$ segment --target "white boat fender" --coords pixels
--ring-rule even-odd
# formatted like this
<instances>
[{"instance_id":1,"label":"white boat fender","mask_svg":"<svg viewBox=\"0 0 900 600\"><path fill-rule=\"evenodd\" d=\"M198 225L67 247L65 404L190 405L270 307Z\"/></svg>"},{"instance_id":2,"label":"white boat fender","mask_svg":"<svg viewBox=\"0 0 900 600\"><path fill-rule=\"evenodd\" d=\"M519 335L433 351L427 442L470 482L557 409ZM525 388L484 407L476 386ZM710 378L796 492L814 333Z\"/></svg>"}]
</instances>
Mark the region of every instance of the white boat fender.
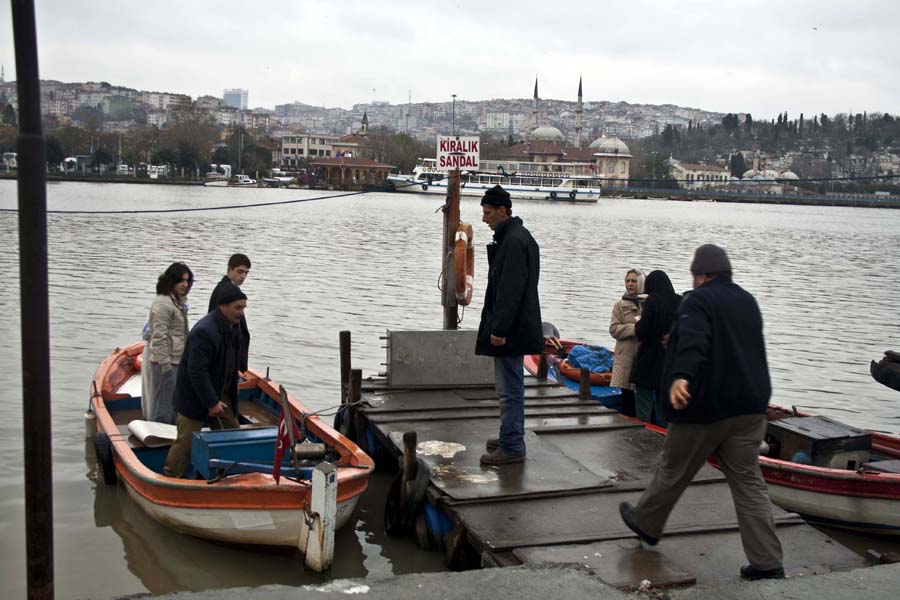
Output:
<instances>
[{"instance_id":1,"label":"white boat fender","mask_svg":"<svg viewBox=\"0 0 900 600\"><path fill-rule=\"evenodd\" d=\"M337 468L327 462L321 462L313 469L311 499L303 514L298 545L298 549L304 554L305 564L315 572L323 572L330 569L333 560L337 499Z\"/></svg>"},{"instance_id":2,"label":"white boat fender","mask_svg":"<svg viewBox=\"0 0 900 600\"><path fill-rule=\"evenodd\" d=\"M92 439L97 432L96 414L90 409L85 412L84 418L85 420L85 439Z\"/></svg>"}]
</instances>

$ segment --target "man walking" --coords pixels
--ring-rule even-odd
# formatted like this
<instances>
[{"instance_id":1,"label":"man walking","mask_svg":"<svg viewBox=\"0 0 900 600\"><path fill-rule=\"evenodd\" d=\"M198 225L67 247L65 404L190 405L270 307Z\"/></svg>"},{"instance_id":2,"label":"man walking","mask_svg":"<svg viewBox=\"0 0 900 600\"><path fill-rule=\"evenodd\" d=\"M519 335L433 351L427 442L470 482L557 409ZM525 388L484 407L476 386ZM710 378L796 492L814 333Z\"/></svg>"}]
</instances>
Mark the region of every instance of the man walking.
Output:
<instances>
[{"instance_id":1,"label":"man walking","mask_svg":"<svg viewBox=\"0 0 900 600\"><path fill-rule=\"evenodd\" d=\"M174 397L174 403L177 414L177 436L170 449L164 467L164 474L173 477L181 477L186 473L190 460L192 433L200 431L207 421L212 429L239 428L238 385L238 368L242 346L239 323L246 307L247 297L235 284L222 289L218 297L219 305L196 323L189 333L178 369Z\"/></svg>"},{"instance_id":2,"label":"man walking","mask_svg":"<svg viewBox=\"0 0 900 600\"><path fill-rule=\"evenodd\" d=\"M208 312L212 311L219 305L218 296L223 290L233 285L240 288L248 275L251 267L251 261L245 254L235 253L229 259L226 273L214 289L210 298ZM240 322L243 346L241 350L241 356L238 368L242 371L247 371L250 337L246 319L242 314Z\"/></svg>"},{"instance_id":3,"label":"man walking","mask_svg":"<svg viewBox=\"0 0 900 600\"><path fill-rule=\"evenodd\" d=\"M659 468L635 507L624 501L620 506L621 519L645 542L654 546L661 536L668 517L686 487L710 455L715 455L732 493L744 551L750 563L740 569L741 576L748 579L779 579L784 577L781 544L777 538L769 495L758 464L758 452L766 430L766 414L771 388L763 337L762 319L756 299L732 281L732 268L726 252L718 246L707 244L697 248L691 267L694 289L682 302L669 344L663 389L668 389L672 413Z\"/></svg>"},{"instance_id":4,"label":"man walking","mask_svg":"<svg viewBox=\"0 0 900 600\"><path fill-rule=\"evenodd\" d=\"M486 445L487 452L480 457L482 465L499 465L524 462L526 454L524 439L524 355L540 353L544 347L538 291L540 261L538 245L523 224L521 218L512 216L510 195L499 184L487 191L481 201L484 222L494 231L494 241L487 246L489 269L486 293L476 344L476 355L494 356L495 384L500 402L500 425L499 438L488 439Z\"/></svg>"}]
</instances>

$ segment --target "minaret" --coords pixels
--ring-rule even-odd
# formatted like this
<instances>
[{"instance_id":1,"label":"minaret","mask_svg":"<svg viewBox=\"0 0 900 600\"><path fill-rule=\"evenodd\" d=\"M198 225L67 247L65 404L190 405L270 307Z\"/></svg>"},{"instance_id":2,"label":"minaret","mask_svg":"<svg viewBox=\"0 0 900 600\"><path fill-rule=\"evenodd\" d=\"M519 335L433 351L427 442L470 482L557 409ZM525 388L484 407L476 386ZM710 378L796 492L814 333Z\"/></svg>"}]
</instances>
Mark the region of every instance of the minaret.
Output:
<instances>
[{"instance_id":1,"label":"minaret","mask_svg":"<svg viewBox=\"0 0 900 600\"><path fill-rule=\"evenodd\" d=\"M363 135L367 135L368 129L368 121L367 112L364 108L364 114L361 121L361 134Z\"/></svg>"},{"instance_id":2,"label":"minaret","mask_svg":"<svg viewBox=\"0 0 900 600\"><path fill-rule=\"evenodd\" d=\"M580 75L579 81L577 106L576 111L576 121L575 125L576 141L576 147L581 148L581 136L583 125L583 106L582 83L582 78Z\"/></svg>"},{"instance_id":3,"label":"minaret","mask_svg":"<svg viewBox=\"0 0 900 600\"><path fill-rule=\"evenodd\" d=\"M4 83L5 81L4 72L4 68L1 64L0 67L0 83Z\"/></svg>"},{"instance_id":4,"label":"minaret","mask_svg":"<svg viewBox=\"0 0 900 600\"><path fill-rule=\"evenodd\" d=\"M538 92L538 82L536 76L534 91L532 109L532 131L538 127L538 103L539 99Z\"/></svg>"}]
</instances>

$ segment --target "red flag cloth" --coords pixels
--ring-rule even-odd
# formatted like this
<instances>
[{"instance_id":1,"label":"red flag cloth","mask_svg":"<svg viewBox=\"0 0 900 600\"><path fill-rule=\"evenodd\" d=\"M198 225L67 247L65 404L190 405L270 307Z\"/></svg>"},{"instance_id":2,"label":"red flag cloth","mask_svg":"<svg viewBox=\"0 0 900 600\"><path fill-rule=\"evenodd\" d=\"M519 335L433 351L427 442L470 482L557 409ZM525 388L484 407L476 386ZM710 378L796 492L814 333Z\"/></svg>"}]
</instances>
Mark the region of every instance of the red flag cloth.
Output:
<instances>
[{"instance_id":1,"label":"red flag cloth","mask_svg":"<svg viewBox=\"0 0 900 600\"><path fill-rule=\"evenodd\" d=\"M272 474L276 484L279 482L280 476L281 465L285 455L290 451L290 440L282 411L279 418L278 433L275 448L274 461ZM300 437L298 428L295 420L291 417L290 421L293 429L294 440L299 441Z\"/></svg>"}]
</instances>

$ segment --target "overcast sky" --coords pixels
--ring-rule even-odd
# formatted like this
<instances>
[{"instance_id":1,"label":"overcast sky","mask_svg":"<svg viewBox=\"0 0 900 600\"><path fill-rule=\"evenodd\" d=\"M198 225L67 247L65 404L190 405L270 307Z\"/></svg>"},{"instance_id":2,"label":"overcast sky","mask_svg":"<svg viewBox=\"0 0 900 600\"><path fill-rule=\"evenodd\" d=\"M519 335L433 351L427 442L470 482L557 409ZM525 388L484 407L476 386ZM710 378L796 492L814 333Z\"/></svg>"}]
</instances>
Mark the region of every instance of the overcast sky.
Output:
<instances>
[{"instance_id":1,"label":"overcast sky","mask_svg":"<svg viewBox=\"0 0 900 600\"><path fill-rule=\"evenodd\" d=\"M537 75L541 98L575 99L579 74L584 76L584 101L604 100L688 106L723 112L749 112L767 119L787 109L790 115L866 111L900 113L900 3L896 0L744 0L677 0L498 1L314 0L181 0L107 1L36 0L41 78L65 81L102 81L139 89L221 96L223 88L248 88L251 108L298 101L313 105L346 107L375 100L405 103L411 91L413 102L486 99L530 97ZM15 78L11 7L7 1L0 11L0 63L5 66L7 82Z\"/></svg>"}]
</instances>

